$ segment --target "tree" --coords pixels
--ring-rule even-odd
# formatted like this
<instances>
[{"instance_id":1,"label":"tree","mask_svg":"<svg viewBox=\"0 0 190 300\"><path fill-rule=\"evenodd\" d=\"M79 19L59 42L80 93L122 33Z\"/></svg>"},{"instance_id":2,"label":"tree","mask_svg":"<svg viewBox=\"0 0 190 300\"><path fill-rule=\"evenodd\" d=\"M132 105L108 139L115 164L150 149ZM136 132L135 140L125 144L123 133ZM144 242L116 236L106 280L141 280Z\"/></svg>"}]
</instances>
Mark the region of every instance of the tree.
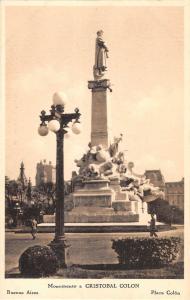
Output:
<instances>
[{"instance_id":1,"label":"tree","mask_svg":"<svg viewBox=\"0 0 190 300\"><path fill-rule=\"evenodd\" d=\"M33 193L33 197L38 205L41 205L43 209L44 210L48 213L51 212L51 213L55 211L55 184L51 182L46 182L48 183L42 183L37 187L36 188Z\"/></svg>"},{"instance_id":2,"label":"tree","mask_svg":"<svg viewBox=\"0 0 190 300\"><path fill-rule=\"evenodd\" d=\"M184 220L184 216L183 211L181 211L178 207L174 206L171 206L166 200L160 199L156 199L155 201L148 203L148 213L152 213L156 214L157 218L158 221L163 222L170 224L175 223L183 224Z\"/></svg>"}]
</instances>

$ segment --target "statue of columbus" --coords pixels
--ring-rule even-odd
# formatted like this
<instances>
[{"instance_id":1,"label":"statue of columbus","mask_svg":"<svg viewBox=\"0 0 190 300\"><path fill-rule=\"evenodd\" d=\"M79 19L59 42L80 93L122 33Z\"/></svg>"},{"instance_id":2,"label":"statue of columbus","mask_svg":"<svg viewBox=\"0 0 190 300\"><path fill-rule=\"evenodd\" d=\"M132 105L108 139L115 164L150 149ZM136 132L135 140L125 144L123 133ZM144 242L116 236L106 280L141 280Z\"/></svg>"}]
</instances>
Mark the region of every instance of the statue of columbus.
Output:
<instances>
[{"instance_id":1,"label":"statue of columbus","mask_svg":"<svg viewBox=\"0 0 190 300\"><path fill-rule=\"evenodd\" d=\"M96 43L95 48L95 57L94 74L94 78L96 79L100 78L105 74L103 73L107 70L106 61L108 57L108 51L109 51L106 45L104 40L103 39L103 31L101 30L100 29L97 33Z\"/></svg>"}]
</instances>

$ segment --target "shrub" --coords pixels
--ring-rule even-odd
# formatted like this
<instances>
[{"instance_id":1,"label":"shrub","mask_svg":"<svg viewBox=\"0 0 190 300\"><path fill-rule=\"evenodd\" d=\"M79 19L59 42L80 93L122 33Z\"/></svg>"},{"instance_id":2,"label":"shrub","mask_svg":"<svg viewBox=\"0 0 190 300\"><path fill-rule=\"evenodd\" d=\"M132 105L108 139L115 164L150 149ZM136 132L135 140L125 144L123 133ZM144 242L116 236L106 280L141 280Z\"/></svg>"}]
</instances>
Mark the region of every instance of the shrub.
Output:
<instances>
[{"instance_id":1,"label":"shrub","mask_svg":"<svg viewBox=\"0 0 190 300\"><path fill-rule=\"evenodd\" d=\"M172 216L171 220L172 218L172 223L177 224L184 224L184 211L183 211L177 207L175 206L173 206L171 207L172 211Z\"/></svg>"},{"instance_id":2,"label":"shrub","mask_svg":"<svg viewBox=\"0 0 190 300\"><path fill-rule=\"evenodd\" d=\"M122 264L126 264L130 267L158 267L170 264L170 263L178 258L179 254L180 247L179 246L180 242L180 238L176 237L172 237L170 238L131 238L115 240L111 241L113 242L112 247L118 255L119 263Z\"/></svg>"},{"instance_id":3,"label":"shrub","mask_svg":"<svg viewBox=\"0 0 190 300\"><path fill-rule=\"evenodd\" d=\"M19 261L19 269L22 275L25 275L29 277L40 277L47 276L55 274L58 268L58 262L54 252L52 251L50 247L46 246L42 246L37 245L30 247L21 254Z\"/></svg>"}]
</instances>

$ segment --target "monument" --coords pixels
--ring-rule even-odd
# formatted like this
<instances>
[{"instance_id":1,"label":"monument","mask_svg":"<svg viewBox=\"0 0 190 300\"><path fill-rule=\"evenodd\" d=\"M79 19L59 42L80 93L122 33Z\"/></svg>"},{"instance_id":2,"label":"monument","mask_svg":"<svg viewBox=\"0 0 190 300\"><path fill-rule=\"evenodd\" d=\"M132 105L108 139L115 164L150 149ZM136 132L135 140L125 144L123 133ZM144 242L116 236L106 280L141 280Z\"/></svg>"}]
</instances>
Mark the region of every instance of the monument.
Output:
<instances>
[{"instance_id":1,"label":"monument","mask_svg":"<svg viewBox=\"0 0 190 300\"><path fill-rule=\"evenodd\" d=\"M108 48L103 38L103 30L98 31L95 46L95 62L93 69L94 80L88 81L88 87L92 93L91 120L91 141L89 144L89 150L82 156L80 160L74 160L79 168L79 173L73 179L74 191L72 195L72 199L74 207L66 216L66 222L75 222L79 223L94 222L98 223L113 222L138 222L147 216L146 208L146 204L144 200L144 189L152 190L151 195L153 197L153 193L159 193L149 184L144 175L138 175L133 172L134 163L127 162L124 152L119 151L119 144L122 143L123 135L121 134L112 141L110 135L110 123L109 106L110 104L109 93L112 92L110 80L105 77L107 69ZM124 182L123 187L120 185Z\"/></svg>"},{"instance_id":2,"label":"monument","mask_svg":"<svg viewBox=\"0 0 190 300\"><path fill-rule=\"evenodd\" d=\"M65 212L65 223L103 223L132 223L139 222L146 225L150 218L147 212L147 202L163 196L159 188L153 186L145 176L137 174L133 171L134 167L134 163L127 160L125 153L120 148L123 138L122 134L112 140L110 134L110 122L109 107L110 103L109 94L112 92L110 80L105 77L107 69L108 48L103 38L103 30L97 32L95 48L95 63L93 67L93 80L88 81L88 88L92 91L91 108L91 140L88 145L89 149L81 158L75 161L79 171L72 178L73 193L69 195L69 200L73 205L72 210Z\"/></svg>"}]
</instances>

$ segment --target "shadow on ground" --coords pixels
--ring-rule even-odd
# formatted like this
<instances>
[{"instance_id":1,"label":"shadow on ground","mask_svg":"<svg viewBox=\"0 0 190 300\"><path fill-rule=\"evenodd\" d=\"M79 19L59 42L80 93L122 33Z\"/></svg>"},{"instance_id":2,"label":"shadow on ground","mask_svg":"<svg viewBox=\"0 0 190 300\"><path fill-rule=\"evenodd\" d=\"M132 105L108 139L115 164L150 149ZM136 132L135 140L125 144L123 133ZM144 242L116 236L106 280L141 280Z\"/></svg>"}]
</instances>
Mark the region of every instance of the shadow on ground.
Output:
<instances>
[{"instance_id":1,"label":"shadow on ground","mask_svg":"<svg viewBox=\"0 0 190 300\"><path fill-rule=\"evenodd\" d=\"M76 265L74 266L82 269L93 270L108 270L106 271L113 270L138 270L151 269L155 269L155 266L139 267L134 267L121 264L100 264L94 265L89 264L87 265ZM158 269L162 268L161 265L160 267L156 267L156 269Z\"/></svg>"},{"instance_id":2,"label":"shadow on ground","mask_svg":"<svg viewBox=\"0 0 190 300\"><path fill-rule=\"evenodd\" d=\"M76 265L68 266L67 268L59 270L55 276L50 276L50 278L88 278L93 279L108 278L113 279L115 278L126 279L124 278L133 279L184 279L184 266L183 262L177 262L173 264L166 267L154 268L144 268L140 269L130 268L126 265L116 264L108 264L86 265ZM18 268L15 268L6 273L5 277L8 278L39 278L35 276L26 277L20 274Z\"/></svg>"}]
</instances>

